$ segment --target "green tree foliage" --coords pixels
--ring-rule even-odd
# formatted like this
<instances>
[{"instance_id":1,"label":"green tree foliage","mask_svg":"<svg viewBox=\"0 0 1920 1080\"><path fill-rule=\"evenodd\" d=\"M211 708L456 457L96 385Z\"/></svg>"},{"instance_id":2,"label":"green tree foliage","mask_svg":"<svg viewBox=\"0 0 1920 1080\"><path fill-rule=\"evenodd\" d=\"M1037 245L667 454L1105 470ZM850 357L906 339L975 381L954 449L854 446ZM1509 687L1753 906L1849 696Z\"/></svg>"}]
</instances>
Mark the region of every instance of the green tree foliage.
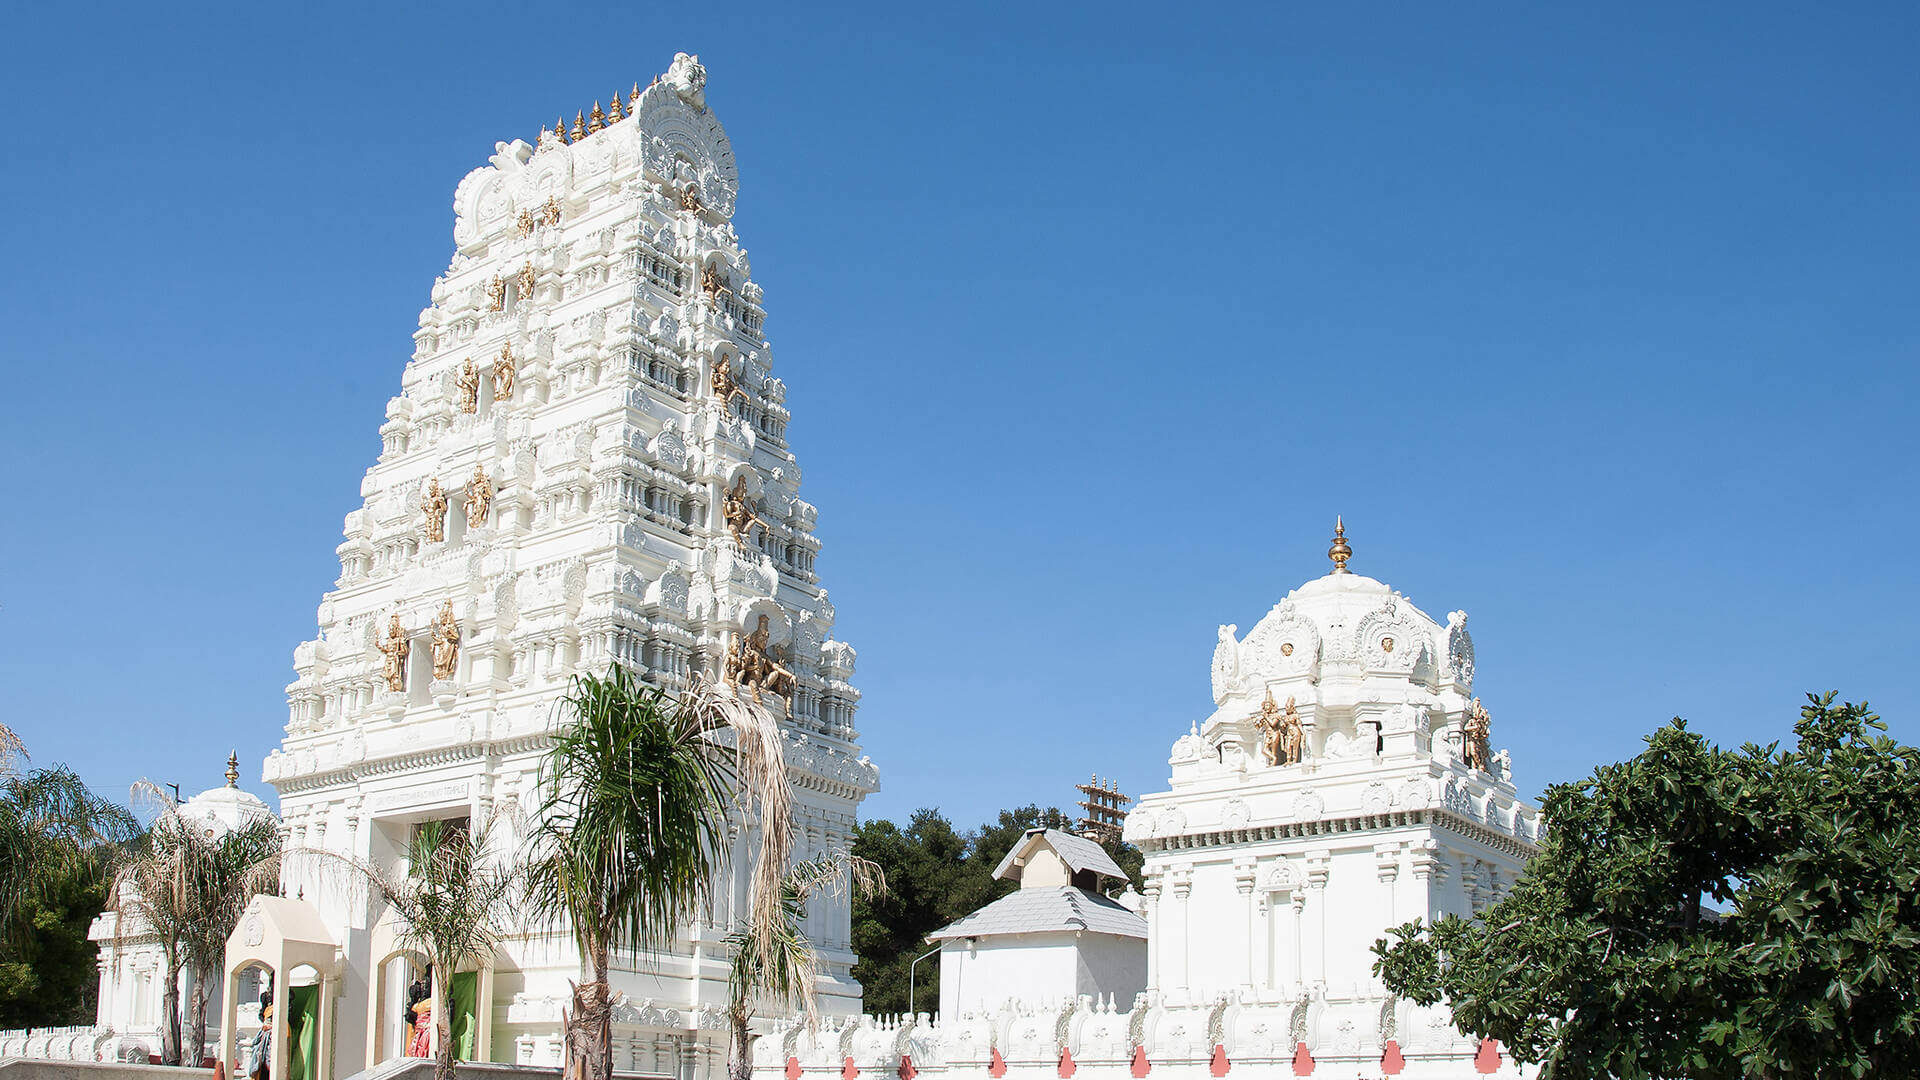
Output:
<instances>
[{"instance_id":1,"label":"green tree foliage","mask_svg":"<svg viewBox=\"0 0 1920 1080\"><path fill-rule=\"evenodd\" d=\"M878 865L889 886L885 894L853 900L852 944L859 959L852 974L863 985L865 1008L874 1013L906 1012L909 1004L909 969L912 961L930 948L924 936L1013 891L1015 883L993 880L992 871L1030 827L1072 829L1072 821L1058 809L1030 805L1000 812L996 820L967 833L960 833L936 808L916 810L904 829L892 821L874 820L858 826L852 853ZM937 1001L938 957L930 957L917 967L913 1008L928 1012ZM1144 858L1137 849L1117 841L1104 845L1136 886ZM1112 883L1111 892L1126 887L1121 883Z\"/></svg>"},{"instance_id":2,"label":"green tree foliage","mask_svg":"<svg viewBox=\"0 0 1920 1080\"><path fill-rule=\"evenodd\" d=\"M1794 729L1798 745L1721 750L1676 721L1651 735L1641 755L1547 792L1542 812L1551 829L1513 893L1472 921L1452 916L1430 926L1409 923L1375 946L1376 971L1391 990L1425 1004L1446 996L1463 1033L1499 1039L1521 1061L1541 1063L1543 1080L1677 1078L1698 1079L1920 1077L1920 833L1920 751L1893 741L1866 705L1840 704L1829 694L1811 698Z\"/></svg>"},{"instance_id":3,"label":"green tree foliage","mask_svg":"<svg viewBox=\"0 0 1920 1080\"><path fill-rule=\"evenodd\" d=\"M127 809L94 796L73 772L63 766L20 773L0 766L0 1028L90 1022L97 992L97 950L86 933L105 903L116 857L139 829ZM17 743L0 738L0 762L17 752Z\"/></svg>"}]
</instances>

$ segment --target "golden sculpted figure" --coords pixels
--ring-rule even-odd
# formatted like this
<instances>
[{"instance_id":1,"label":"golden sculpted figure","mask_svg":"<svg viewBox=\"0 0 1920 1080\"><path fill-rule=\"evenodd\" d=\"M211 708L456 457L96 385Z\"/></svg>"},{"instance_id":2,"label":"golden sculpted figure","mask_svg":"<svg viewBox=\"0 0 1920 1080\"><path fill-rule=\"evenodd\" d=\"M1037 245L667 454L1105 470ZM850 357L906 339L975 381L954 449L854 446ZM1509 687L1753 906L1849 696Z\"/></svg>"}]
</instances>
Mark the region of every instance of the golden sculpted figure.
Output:
<instances>
[{"instance_id":1,"label":"golden sculpted figure","mask_svg":"<svg viewBox=\"0 0 1920 1080\"><path fill-rule=\"evenodd\" d=\"M719 271L717 266L710 265L701 273L701 289L710 296L717 298L718 294L731 292L729 282Z\"/></svg>"},{"instance_id":2,"label":"golden sculpted figure","mask_svg":"<svg viewBox=\"0 0 1920 1080\"><path fill-rule=\"evenodd\" d=\"M532 301L537 281L536 272L530 263L525 263L518 273L517 278L519 297L522 301Z\"/></svg>"},{"instance_id":3,"label":"golden sculpted figure","mask_svg":"<svg viewBox=\"0 0 1920 1080\"><path fill-rule=\"evenodd\" d=\"M488 523L488 517L495 490L482 465L476 464L473 475L465 488L466 497L464 506L468 528L485 528Z\"/></svg>"},{"instance_id":4,"label":"golden sculpted figure","mask_svg":"<svg viewBox=\"0 0 1920 1080\"><path fill-rule=\"evenodd\" d=\"M383 671L388 690L395 692L405 691L405 668L410 649L406 634L401 625L400 615L396 612L391 617L385 638L378 643L378 648L384 655Z\"/></svg>"},{"instance_id":5,"label":"golden sculpted figure","mask_svg":"<svg viewBox=\"0 0 1920 1080\"><path fill-rule=\"evenodd\" d=\"M455 380L456 386L460 392L459 399L460 412L471 414L477 412L477 398L480 378L478 368L472 359L468 357Z\"/></svg>"},{"instance_id":6,"label":"golden sculpted figure","mask_svg":"<svg viewBox=\"0 0 1920 1080\"><path fill-rule=\"evenodd\" d=\"M421 505L424 515L424 526L425 540L429 543L441 543L445 538L445 517L450 502L440 486L437 478L432 478L423 496Z\"/></svg>"},{"instance_id":7,"label":"golden sculpted figure","mask_svg":"<svg viewBox=\"0 0 1920 1080\"><path fill-rule=\"evenodd\" d=\"M745 399L746 394L740 387L731 370L731 359L723 355L714 361L710 384L715 397L719 400L723 409L730 408L731 399L735 397Z\"/></svg>"},{"instance_id":8,"label":"golden sculpted figure","mask_svg":"<svg viewBox=\"0 0 1920 1080\"><path fill-rule=\"evenodd\" d=\"M755 630L744 635L735 635L729 643L723 665L722 678L727 685L751 691L756 703L763 703L763 690L783 698L783 705L790 714L791 706L790 697L795 681L794 673L781 663L782 653L770 645L769 617L762 613L758 618Z\"/></svg>"},{"instance_id":9,"label":"golden sculpted figure","mask_svg":"<svg viewBox=\"0 0 1920 1080\"><path fill-rule=\"evenodd\" d=\"M537 220L531 210L521 210L516 219L516 229L519 236L523 238L531 235L536 228Z\"/></svg>"},{"instance_id":10,"label":"golden sculpted figure","mask_svg":"<svg viewBox=\"0 0 1920 1080\"><path fill-rule=\"evenodd\" d=\"M452 607L452 602L448 599L432 623L432 652L433 678L439 681L453 678L457 666L460 632Z\"/></svg>"},{"instance_id":11,"label":"golden sculpted figure","mask_svg":"<svg viewBox=\"0 0 1920 1080\"><path fill-rule=\"evenodd\" d=\"M507 401L511 399L516 373L516 364L510 344L504 346L499 357L495 361L493 367L493 397L495 401Z\"/></svg>"},{"instance_id":12,"label":"golden sculpted figure","mask_svg":"<svg viewBox=\"0 0 1920 1080\"><path fill-rule=\"evenodd\" d=\"M506 295L506 281L498 276L494 276L487 285L487 294L490 311L503 311L505 307Z\"/></svg>"},{"instance_id":13,"label":"golden sculpted figure","mask_svg":"<svg viewBox=\"0 0 1920 1080\"><path fill-rule=\"evenodd\" d=\"M1263 748L1268 766L1299 764L1304 740L1304 728L1296 708L1295 699L1290 695L1283 711L1275 702L1269 689L1259 712L1252 718L1263 736Z\"/></svg>"},{"instance_id":14,"label":"golden sculpted figure","mask_svg":"<svg viewBox=\"0 0 1920 1080\"><path fill-rule=\"evenodd\" d=\"M1468 705L1463 732L1463 757L1468 767L1490 772L1490 715L1479 699L1475 696Z\"/></svg>"},{"instance_id":15,"label":"golden sculpted figure","mask_svg":"<svg viewBox=\"0 0 1920 1080\"><path fill-rule=\"evenodd\" d=\"M703 208L698 192L697 184L689 183L680 195L680 208L686 211L698 212Z\"/></svg>"},{"instance_id":16,"label":"golden sculpted figure","mask_svg":"<svg viewBox=\"0 0 1920 1080\"><path fill-rule=\"evenodd\" d=\"M733 486L722 494L722 511L723 519L735 543L742 547L747 546L752 523L759 522L764 530L767 524L754 512L746 484L746 477L742 474Z\"/></svg>"},{"instance_id":17,"label":"golden sculpted figure","mask_svg":"<svg viewBox=\"0 0 1920 1080\"><path fill-rule=\"evenodd\" d=\"M562 207L555 197L549 196L541 210L541 223L550 226L554 226L560 223Z\"/></svg>"}]
</instances>

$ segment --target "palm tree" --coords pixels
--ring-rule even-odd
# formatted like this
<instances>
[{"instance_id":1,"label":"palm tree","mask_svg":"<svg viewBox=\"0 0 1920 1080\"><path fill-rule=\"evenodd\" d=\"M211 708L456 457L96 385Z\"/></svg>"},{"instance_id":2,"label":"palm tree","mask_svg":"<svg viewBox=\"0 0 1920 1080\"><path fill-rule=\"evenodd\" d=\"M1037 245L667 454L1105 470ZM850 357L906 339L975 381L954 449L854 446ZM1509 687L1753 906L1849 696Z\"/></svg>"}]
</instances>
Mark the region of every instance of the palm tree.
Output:
<instances>
[{"instance_id":1,"label":"palm tree","mask_svg":"<svg viewBox=\"0 0 1920 1080\"><path fill-rule=\"evenodd\" d=\"M494 952L513 921L512 903L522 890L522 872L512 863L489 858L491 822L477 830L431 820L416 827L404 872L397 873L329 851L304 853L351 866L397 912L401 944L418 950L437 973L430 986L436 1050L435 1080L451 1080L455 1071L455 1050L447 1008L447 984L463 965L490 965Z\"/></svg>"},{"instance_id":2,"label":"palm tree","mask_svg":"<svg viewBox=\"0 0 1920 1080\"><path fill-rule=\"evenodd\" d=\"M188 1062L204 1061L209 979L223 973L226 942L253 896L277 891L280 877L281 840L276 822L268 818L258 818L212 836L187 830L194 838L186 844L190 860L188 889L193 901L189 906L188 932L182 943L184 965L191 974L186 1026Z\"/></svg>"},{"instance_id":3,"label":"palm tree","mask_svg":"<svg viewBox=\"0 0 1920 1080\"><path fill-rule=\"evenodd\" d=\"M798 1005L810 1029L818 1019L815 983L818 973L818 953L801 929L807 902L816 895L838 896L849 890L869 898L887 891L884 873L877 863L846 852L829 852L795 863L782 880L780 918L772 935L762 938L745 926L736 927L725 939L731 951L728 1016L732 1032L729 1071L730 1080L750 1080L752 1069L751 1008L758 997L787 1006Z\"/></svg>"},{"instance_id":4,"label":"palm tree","mask_svg":"<svg viewBox=\"0 0 1920 1080\"><path fill-rule=\"evenodd\" d=\"M576 676L562 704L573 722L560 729L542 767L543 801L529 845L530 910L548 926L571 932L584 968L565 1019L566 1080L610 1080L612 1069L610 958L615 949L636 951L668 947L680 927L708 898L715 867L726 858L724 824L730 803L758 812L767 847L754 876L749 931L760 941L768 940L779 921L779 881L791 844L792 811L779 722L768 710L721 689L698 688L680 700L638 681L618 664L604 677Z\"/></svg>"},{"instance_id":5,"label":"palm tree","mask_svg":"<svg viewBox=\"0 0 1920 1080\"><path fill-rule=\"evenodd\" d=\"M162 955L166 980L162 1001L161 1064L181 1064L180 976L187 941L193 932L195 893L191 881L195 860L190 850L197 833L179 814L162 812L149 829L143 846L120 865L109 893L107 909L116 913L115 944L120 947L130 926L138 922L156 938Z\"/></svg>"}]
</instances>

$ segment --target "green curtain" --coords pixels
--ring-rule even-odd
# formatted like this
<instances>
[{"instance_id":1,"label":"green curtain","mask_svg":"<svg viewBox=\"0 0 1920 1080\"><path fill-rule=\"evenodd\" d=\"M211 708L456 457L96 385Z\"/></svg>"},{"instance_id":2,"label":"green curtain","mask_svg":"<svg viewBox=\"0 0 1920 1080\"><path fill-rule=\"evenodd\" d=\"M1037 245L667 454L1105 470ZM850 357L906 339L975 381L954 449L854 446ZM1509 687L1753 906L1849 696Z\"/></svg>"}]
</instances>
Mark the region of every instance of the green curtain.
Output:
<instances>
[{"instance_id":1,"label":"green curtain","mask_svg":"<svg viewBox=\"0 0 1920 1080\"><path fill-rule=\"evenodd\" d=\"M455 1058L459 1060L477 1060L479 1035L477 1005L478 972L456 972L447 990Z\"/></svg>"},{"instance_id":2,"label":"green curtain","mask_svg":"<svg viewBox=\"0 0 1920 1080\"><path fill-rule=\"evenodd\" d=\"M316 1076L318 1040L319 1036L317 1020L320 987L316 985L288 987L288 1080L322 1080Z\"/></svg>"}]
</instances>

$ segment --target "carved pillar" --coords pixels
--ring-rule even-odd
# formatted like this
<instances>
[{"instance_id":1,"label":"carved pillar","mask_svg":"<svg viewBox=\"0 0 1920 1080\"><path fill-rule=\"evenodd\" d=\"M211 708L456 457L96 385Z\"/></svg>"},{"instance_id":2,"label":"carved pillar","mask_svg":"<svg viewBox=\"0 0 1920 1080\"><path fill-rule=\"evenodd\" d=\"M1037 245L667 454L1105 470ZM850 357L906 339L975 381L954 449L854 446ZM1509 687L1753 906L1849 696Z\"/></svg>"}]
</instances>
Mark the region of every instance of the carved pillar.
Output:
<instances>
[{"instance_id":1,"label":"carved pillar","mask_svg":"<svg viewBox=\"0 0 1920 1080\"><path fill-rule=\"evenodd\" d=\"M1324 986L1327 978L1327 937L1326 888L1330 874L1331 852L1325 848L1307 853L1307 886L1312 895L1312 905L1315 911L1314 928L1313 966L1310 980L1317 986Z\"/></svg>"},{"instance_id":2,"label":"carved pillar","mask_svg":"<svg viewBox=\"0 0 1920 1080\"><path fill-rule=\"evenodd\" d=\"M1154 990L1162 990L1162 967L1160 959L1161 945L1165 937L1165 928L1159 920L1161 912L1162 877L1160 871L1150 868L1144 873L1143 892L1143 914L1149 926L1147 987Z\"/></svg>"},{"instance_id":3,"label":"carved pillar","mask_svg":"<svg viewBox=\"0 0 1920 1080\"><path fill-rule=\"evenodd\" d=\"M1179 967L1176 972L1171 973L1177 981L1177 985L1183 992L1189 988L1190 959L1188 946L1190 941L1190 896L1192 885L1192 871L1190 866L1182 866L1172 872L1173 902L1174 911L1170 913L1175 933L1170 934L1169 955L1178 959Z\"/></svg>"},{"instance_id":4,"label":"carved pillar","mask_svg":"<svg viewBox=\"0 0 1920 1080\"><path fill-rule=\"evenodd\" d=\"M1376 877L1380 884L1382 928L1397 925L1395 894L1399 872L1399 860L1401 844L1393 842L1375 844Z\"/></svg>"},{"instance_id":5,"label":"carved pillar","mask_svg":"<svg viewBox=\"0 0 1920 1080\"><path fill-rule=\"evenodd\" d=\"M1245 955L1245 986L1250 990L1258 983L1257 956L1255 947L1257 926L1254 895L1256 868L1252 856L1236 857L1234 865L1234 875L1236 890L1242 898L1242 928L1243 932L1242 949Z\"/></svg>"}]
</instances>

